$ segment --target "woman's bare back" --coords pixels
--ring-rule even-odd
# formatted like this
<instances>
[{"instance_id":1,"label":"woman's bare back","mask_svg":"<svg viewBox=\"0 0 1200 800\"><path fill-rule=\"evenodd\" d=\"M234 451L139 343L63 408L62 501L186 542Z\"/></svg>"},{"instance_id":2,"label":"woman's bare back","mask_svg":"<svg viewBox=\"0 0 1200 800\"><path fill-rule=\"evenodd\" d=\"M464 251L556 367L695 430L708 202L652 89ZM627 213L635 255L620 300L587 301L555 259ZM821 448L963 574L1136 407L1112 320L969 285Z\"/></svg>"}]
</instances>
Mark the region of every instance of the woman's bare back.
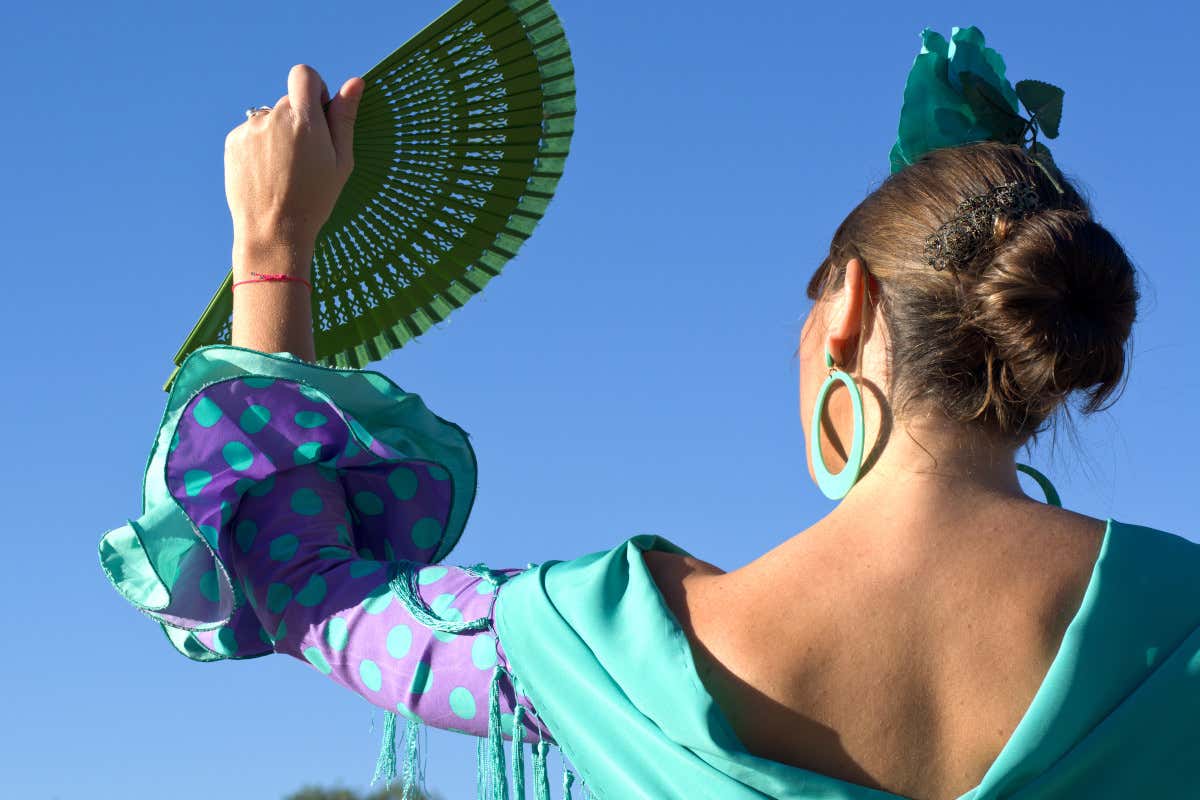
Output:
<instances>
[{"instance_id":1,"label":"woman's bare back","mask_svg":"<svg viewBox=\"0 0 1200 800\"><path fill-rule=\"evenodd\" d=\"M755 755L917 800L952 800L977 785L1010 737L1044 679L1088 585L1107 528L1104 521L1045 506L1016 520L1005 514L994 518L1003 535L982 522L956 544L909 546L894 553L829 536L803 534L744 567L727 574L705 562L658 552L645 553L646 565L688 636L701 678L745 746Z\"/></svg>"}]
</instances>

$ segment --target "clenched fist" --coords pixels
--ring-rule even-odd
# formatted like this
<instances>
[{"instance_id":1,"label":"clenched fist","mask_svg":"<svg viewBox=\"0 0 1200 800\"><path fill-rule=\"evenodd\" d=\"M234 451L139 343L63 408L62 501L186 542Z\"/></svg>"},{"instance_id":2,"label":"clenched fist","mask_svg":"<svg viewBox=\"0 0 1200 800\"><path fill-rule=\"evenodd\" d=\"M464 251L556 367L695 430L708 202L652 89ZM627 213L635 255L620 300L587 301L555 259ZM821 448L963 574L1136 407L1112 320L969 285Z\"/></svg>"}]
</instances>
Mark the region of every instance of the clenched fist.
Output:
<instances>
[{"instance_id":1,"label":"clenched fist","mask_svg":"<svg viewBox=\"0 0 1200 800\"><path fill-rule=\"evenodd\" d=\"M329 216L353 168L352 144L356 115L365 84L360 77L349 78L331 101L325 83L314 69L301 63L290 70L287 81L288 91L269 112L260 112L232 130L226 137L224 155L226 196L233 220L235 247L284 247L312 251L318 232Z\"/></svg>"}]
</instances>

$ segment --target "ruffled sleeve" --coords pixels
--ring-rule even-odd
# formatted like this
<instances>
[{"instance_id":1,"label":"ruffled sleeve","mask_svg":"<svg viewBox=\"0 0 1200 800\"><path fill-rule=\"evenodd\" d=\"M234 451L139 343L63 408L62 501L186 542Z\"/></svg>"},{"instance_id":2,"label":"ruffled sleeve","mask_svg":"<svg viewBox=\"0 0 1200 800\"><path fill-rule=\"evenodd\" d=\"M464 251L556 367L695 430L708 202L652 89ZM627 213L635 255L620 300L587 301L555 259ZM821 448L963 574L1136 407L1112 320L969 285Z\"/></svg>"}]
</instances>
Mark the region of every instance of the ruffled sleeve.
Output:
<instances>
[{"instance_id":1,"label":"ruffled sleeve","mask_svg":"<svg viewBox=\"0 0 1200 800\"><path fill-rule=\"evenodd\" d=\"M336 471L357 514L354 541L363 557L435 563L449 555L466 525L476 491L476 460L465 430L431 412L418 395L407 393L379 372L333 369L306 363L287 353L268 354L229 346L210 346L194 351L180 368L151 450L143 482L142 516L104 534L99 545L100 563L113 585L129 602L158 622L177 651L197 661L258 657L273 652L271 635L262 627L233 572L220 556L219 542L254 536L253 530L232 530L242 498L268 492L278 473L310 464ZM298 492L291 500L293 511L303 514L306 495Z\"/></svg>"}]
</instances>

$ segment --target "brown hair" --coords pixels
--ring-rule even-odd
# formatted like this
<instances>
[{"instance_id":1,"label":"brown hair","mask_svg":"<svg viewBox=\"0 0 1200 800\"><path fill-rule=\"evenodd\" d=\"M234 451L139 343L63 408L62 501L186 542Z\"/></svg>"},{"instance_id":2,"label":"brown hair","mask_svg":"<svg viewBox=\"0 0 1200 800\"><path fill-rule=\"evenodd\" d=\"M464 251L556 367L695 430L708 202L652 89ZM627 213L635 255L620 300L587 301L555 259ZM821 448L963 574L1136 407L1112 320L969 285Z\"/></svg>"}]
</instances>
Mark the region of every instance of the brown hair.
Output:
<instances>
[{"instance_id":1,"label":"brown hair","mask_svg":"<svg viewBox=\"0 0 1200 800\"><path fill-rule=\"evenodd\" d=\"M952 420L972 424L1020 443L1044 429L1053 412L1075 390L1086 391L1085 414L1097 411L1123 380L1126 350L1139 296L1133 266L1117 240L1093 218L1088 203L1068 180L1058 175L1062 194L1021 146L982 142L935 150L888 178L850 213L835 232L828 255L809 282L807 296L816 301L834 286L841 286L847 261L857 256L878 282L880 303L890 338L888 395L895 414L901 415L911 403L939 409ZM997 216L991 240L958 269L936 270L925 262L925 238L953 216L960 202L1014 180L1033 185L1044 208L1024 217Z\"/></svg>"}]
</instances>

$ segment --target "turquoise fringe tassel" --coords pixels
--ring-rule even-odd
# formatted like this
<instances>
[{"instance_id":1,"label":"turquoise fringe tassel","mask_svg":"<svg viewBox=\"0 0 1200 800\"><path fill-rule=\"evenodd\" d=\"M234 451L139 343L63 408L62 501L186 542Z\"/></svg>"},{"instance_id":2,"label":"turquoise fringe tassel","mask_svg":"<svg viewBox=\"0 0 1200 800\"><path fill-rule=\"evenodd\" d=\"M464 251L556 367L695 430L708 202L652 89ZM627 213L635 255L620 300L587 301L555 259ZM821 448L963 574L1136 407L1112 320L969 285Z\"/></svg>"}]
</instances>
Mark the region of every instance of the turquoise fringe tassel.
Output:
<instances>
[{"instance_id":1,"label":"turquoise fringe tassel","mask_svg":"<svg viewBox=\"0 0 1200 800\"><path fill-rule=\"evenodd\" d=\"M571 787L575 779L573 773L564 766L563 777L563 800L571 800Z\"/></svg>"},{"instance_id":2,"label":"turquoise fringe tassel","mask_svg":"<svg viewBox=\"0 0 1200 800\"><path fill-rule=\"evenodd\" d=\"M549 744L540 738L534 747L534 779L536 795L536 800L551 800L549 779L547 769L547 755Z\"/></svg>"},{"instance_id":3,"label":"turquoise fringe tassel","mask_svg":"<svg viewBox=\"0 0 1200 800\"><path fill-rule=\"evenodd\" d=\"M494 571L481 562L476 564L467 566L459 566L463 572L484 578L490 582L493 587L497 587L507 581L509 576Z\"/></svg>"},{"instance_id":4,"label":"turquoise fringe tassel","mask_svg":"<svg viewBox=\"0 0 1200 800\"><path fill-rule=\"evenodd\" d=\"M489 743L489 760L492 800L508 800L507 775L500 717L499 694L499 679L503 667L497 664L493 671L490 688L488 737Z\"/></svg>"},{"instance_id":5,"label":"turquoise fringe tassel","mask_svg":"<svg viewBox=\"0 0 1200 800\"><path fill-rule=\"evenodd\" d=\"M370 785L374 785L380 779L384 780L386 786L390 787L391 782L396 779L397 772L396 753L396 714L388 710L385 715L381 750L377 760L376 768Z\"/></svg>"},{"instance_id":6,"label":"turquoise fringe tassel","mask_svg":"<svg viewBox=\"0 0 1200 800\"><path fill-rule=\"evenodd\" d=\"M514 709L512 731L512 800L525 800L526 794L523 752L524 750L524 738L523 719L525 711L524 707L518 704Z\"/></svg>"},{"instance_id":7,"label":"turquoise fringe tassel","mask_svg":"<svg viewBox=\"0 0 1200 800\"><path fill-rule=\"evenodd\" d=\"M489 774L489 761L487 755L488 742L486 738L481 737L477 739L476 754L477 788L476 800L487 800L487 788L490 783Z\"/></svg>"},{"instance_id":8,"label":"turquoise fringe tassel","mask_svg":"<svg viewBox=\"0 0 1200 800\"><path fill-rule=\"evenodd\" d=\"M402 800L410 800L418 782L419 778L423 778L423 775L418 776L418 767L420 722L413 718L409 718L405 733L406 743L405 764L403 778L404 783Z\"/></svg>"},{"instance_id":9,"label":"turquoise fringe tassel","mask_svg":"<svg viewBox=\"0 0 1200 800\"><path fill-rule=\"evenodd\" d=\"M424 602L418 591L417 565L413 562L405 560L394 561L397 574L388 582L392 591L402 603L407 611L419 622L431 630L458 634L486 629L490 623L489 617L485 616L472 620L459 622L443 619L435 614Z\"/></svg>"}]
</instances>

